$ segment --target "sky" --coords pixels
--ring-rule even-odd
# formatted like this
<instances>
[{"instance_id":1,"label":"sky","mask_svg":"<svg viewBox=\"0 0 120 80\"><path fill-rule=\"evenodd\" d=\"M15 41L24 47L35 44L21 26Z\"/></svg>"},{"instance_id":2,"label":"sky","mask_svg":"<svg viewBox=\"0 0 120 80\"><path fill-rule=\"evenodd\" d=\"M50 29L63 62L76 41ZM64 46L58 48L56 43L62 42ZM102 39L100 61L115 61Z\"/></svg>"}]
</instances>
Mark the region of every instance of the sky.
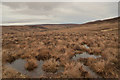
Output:
<instances>
[{"instance_id":1,"label":"sky","mask_svg":"<svg viewBox=\"0 0 120 80\"><path fill-rule=\"evenodd\" d=\"M72 24L70 23L76 24L80 24L88 22L97 20L113 18L118 16L118 3L116 2L3 2L1 6L0 4L0 8L2 8L2 12L0 12L1 15L2 13L2 24L5 25L22 25L39 24Z\"/></svg>"}]
</instances>

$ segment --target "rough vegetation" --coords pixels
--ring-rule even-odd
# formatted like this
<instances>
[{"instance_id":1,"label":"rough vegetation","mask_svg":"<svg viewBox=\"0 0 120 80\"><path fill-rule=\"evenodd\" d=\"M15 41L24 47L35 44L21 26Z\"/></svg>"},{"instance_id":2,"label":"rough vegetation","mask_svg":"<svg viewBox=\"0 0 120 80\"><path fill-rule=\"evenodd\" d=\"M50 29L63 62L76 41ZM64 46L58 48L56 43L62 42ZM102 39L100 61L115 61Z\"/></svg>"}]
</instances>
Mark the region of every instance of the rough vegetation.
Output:
<instances>
[{"instance_id":1,"label":"rough vegetation","mask_svg":"<svg viewBox=\"0 0 120 80\"><path fill-rule=\"evenodd\" d=\"M58 68L59 68L59 64L55 59L51 58L51 59L45 61L42 67L45 72L50 72L54 73L57 72Z\"/></svg>"},{"instance_id":2,"label":"rough vegetation","mask_svg":"<svg viewBox=\"0 0 120 80\"><path fill-rule=\"evenodd\" d=\"M36 60L31 58L32 59L27 59L26 61L28 62L25 64L25 68L30 71L30 70L34 70L32 69L37 68L38 64L37 66L37 61Z\"/></svg>"},{"instance_id":3,"label":"rough vegetation","mask_svg":"<svg viewBox=\"0 0 120 80\"><path fill-rule=\"evenodd\" d=\"M84 66L88 66L94 73L101 77L106 78L120 78L120 55L118 51L119 45L118 43L120 43L118 40L118 23L116 20L117 18L109 22L109 20L106 21L89 23L81 25L77 25L73 24L72 27L67 27L70 25L46 25L34 26L35 28L28 26L3 26L3 34L2 32L3 40L2 46L3 48L2 54L3 72L3 77L7 78L18 77L22 78L24 77L17 74L13 74L18 72L8 68L6 70L7 64L8 63L14 63L18 58L23 59L26 61L25 68L26 70L30 70L31 71L38 67L39 67L37 62L41 60L45 62L43 63L42 67L42 70L48 75L41 75L38 77L55 77L60 78L58 77L67 78L92 78L96 77L92 75L91 74L88 70L84 68ZM85 52L91 55L97 56L100 55L101 57L96 58L90 57L84 58L80 58L76 61L71 58L77 54L83 54L83 52ZM59 67L63 66L64 70L63 71L59 73ZM50 71L53 74L49 74ZM20 74L24 74L22 73L21 73L18 71ZM87 45L88 47L84 46Z\"/></svg>"}]
</instances>

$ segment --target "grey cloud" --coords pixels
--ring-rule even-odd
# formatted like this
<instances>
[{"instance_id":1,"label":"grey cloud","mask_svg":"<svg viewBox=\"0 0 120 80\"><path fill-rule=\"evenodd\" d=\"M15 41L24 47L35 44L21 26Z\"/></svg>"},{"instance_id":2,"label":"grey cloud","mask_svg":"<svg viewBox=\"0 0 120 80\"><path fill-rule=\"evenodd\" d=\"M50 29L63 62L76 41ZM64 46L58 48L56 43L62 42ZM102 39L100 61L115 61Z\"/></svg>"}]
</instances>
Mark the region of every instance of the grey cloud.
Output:
<instances>
[{"instance_id":1,"label":"grey cloud","mask_svg":"<svg viewBox=\"0 0 120 80\"><path fill-rule=\"evenodd\" d=\"M85 2L87 3L80 2L76 3L78 2L61 2L60 3L56 2L26 2L18 3L20 2L14 3L16 2L11 3L7 2L9 3L4 2L3 5L5 7L3 13L7 13L3 15L3 19L4 17L6 20L3 22L16 22L16 23L21 21L20 16L24 16L22 20L24 20L21 22L27 22L36 21L41 23L41 22L45 23L49 22L50 23L70 23L68 22L76 23L80 23L87 22L93 20L103 19L106 18L113 17L117 16L117 3L109 2L96 3L92 2ZM7 21L7 16L8 17L14 18L14 21L9 21L9 18ZM9 10L6 8L10 8Z\"/></svg>"},{"instance_id":2,"label":"grey cloud","mask_svg":"<svg viewBox=\"0 0 120 80\"><path fill-rule=\"evenodd\" d=\"M25 6L24 3L25 2L4 2L1 4L9 7L13 9L18 9Z\"/></svg>"},{"instance_id":3,"label":"grey cloud","mask_svg":"<svg viewBox=\"0 0 120 80\"><path fill-rule=\"evenodd\" d=\"M3 20L3 23L24 23L29 22L27 23L31 22L33 22L37 21L35 22L41 21L45 21L50 19L22 19L20 20L6 20L8 21Z\"/></svg>"},{"instance_id":4,"label":"grey cloud","mask_svg":"<svg viewBox=\"0 0 120 80\"><path fill-rule=\"evenodd\" d=\"M11 8L11 9L15 9L13 12L20 14L34 15L50 15L50 13L54 11L54 8L55 10L57 6L58 7L62 5L63 4L65 3L57 3L51 2L53 3L41 2L43 3L39 2L28 2L24 3L24 2L19 3L17 2L11 3L7 2L6 4L6 2L2 4Z\"/></svg>"},{"instance_id":5,"label":"grey cloud","mask_svg":"<svg viewBox=\"0 0 120 80\"><path fill-rule=\"evenodd\" d=\"M55 8L55 7L60 5L64 3L57 3L51 2L53 3L49 2L51 3L45 2L40 3L42 2L15 2L11 3L9 2L4 2L3 5L5 5L9 7L15 9L13 8L17 9L25 7L27 7L27 9L41 10L50 10Z\"/></svg>"}]
</instances>

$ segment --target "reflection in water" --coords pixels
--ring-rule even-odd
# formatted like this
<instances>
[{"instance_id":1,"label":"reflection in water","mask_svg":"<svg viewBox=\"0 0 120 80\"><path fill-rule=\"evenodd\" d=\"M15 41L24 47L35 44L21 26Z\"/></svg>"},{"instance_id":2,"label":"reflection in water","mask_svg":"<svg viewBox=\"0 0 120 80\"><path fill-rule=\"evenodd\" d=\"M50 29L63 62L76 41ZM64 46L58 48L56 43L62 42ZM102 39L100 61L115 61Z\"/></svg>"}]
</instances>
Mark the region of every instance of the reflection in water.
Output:
<instances>
[{"instance_id":1,"label":"reflection in water","mask_svg":"<svg viewBox=\"0 0 120 80\"><path fill-rule=\"evenodd\" d=\"M89 49L89 47L85 44L84 43L85 48Z\"/></svg>"},{"instance_id":2,"label":"reflection in water","mask_svg":"<svg viewBox=\"0 0 120 80\"><path fill-rule=\"evenodd\" d=\"M94 72L87 66L86 66L83 64L82 63L83 68L90 73L90 75L94 77L95 78L99 78L101 77Z\"/></svg>"},{"instance_id":3,"label":"reflection in water","mask_svg":"<svg viewBox=\"0 0 120 80\"><path fill-rule=\"evenodd\" d=\"M55 75L52 73L46 73L42 70L42 66L44 62L45 61L39 60L41 61L37 61L38 67L31 71L29 71L25 69L25 65L26 61L22 59L17 59L17 60L10 64L11 63L7 63L7 66L11 67L15 69L23 74L28 76L32 78L39 78L40 76L48 74L48 75L51 74L52 77L52 74ZM64 71L64 67L59 67L59 69L55 74L59 73Z\"/></svg>"},{"instance_id":4,"label":"reflection in water","mask_svg":"<svg viewBox=\"0 0 120 80\"><path fill-rule=\"evenodd\" d=\"M64 67L59 67L59 69L55 74L51 73L46 73L42 70L42 66L44 62L45 61L39 60L41 61L37 61L38 67L31 71L26 70L25 68L26 60L21 59L17 59L17 60L10 64L11 63L7 63L7 66L11 67L17 70L17 71L22 73L23 74L28 76L32 78L38 78L43 75L51 76L60 75L61 75L62 72L64 72ZM74 56L73 56L72 60L76 60L75 61L80 58L88 58L89 57L98 58L102 56L98 55L100 56L91 55L86 52L82 53L84 54L77 54ZM96 78L96 77L100 77L98 75L91 70L90 69L88 66L83 65L83 68L87 71L93 76ZM90 48L86 45L83 45L87 48Z\"/></svg>"},{"instance_id":5,"label":"reflection in water","mask_svg":"<svg viewBox=\"0 0 120 80\"><path fill-rule=\"evenodd\" d=\"M84 54L74 54L76 55L72 57L74 58L71 59L76 60L80 58L87 58L92 57L93 58L97 58L102 57L100 55L96 56L97 55L91 55L86 52L82 53Z\"/></svg>"},{"instance_id":6,"label":"reflection in water","mask_svg":"<svg viewBox=\"0 0 120 80\"><path fill-rule=\"evenodd\" d=\"M96 56L98 55L91 55L86 52L81 53L83 54L75 54L75 56L73 56L72 60L75 60L76 61L81 58L87 58L91 57L96 59L97 58L101 57L101 55ZM93 71L88 67L90 66L85 66L82 62L83 69L89 72L91 76L93 76L95 78L100 78L100 76L98 75ZM89 48L85 43L84 45L88 50Z\"/></svg>"},{"instance_id":7,"label":"reflection in water","mask_svg":"<svg viewBox=\"0 0 120 80\"><path fill-rule=\"evenodd\" d=\"M17 59L17 60L10 64L8 63L7 65L15 69L23 74L27 75L31 77L39 77L39 76L44 74L44 70L43 72L42 67L43 61L41 60L36 63L38 63L38 67L31 71L26 70L24 66L25 66L26 61L22 59Z\"/></svg>"}]
</instances>

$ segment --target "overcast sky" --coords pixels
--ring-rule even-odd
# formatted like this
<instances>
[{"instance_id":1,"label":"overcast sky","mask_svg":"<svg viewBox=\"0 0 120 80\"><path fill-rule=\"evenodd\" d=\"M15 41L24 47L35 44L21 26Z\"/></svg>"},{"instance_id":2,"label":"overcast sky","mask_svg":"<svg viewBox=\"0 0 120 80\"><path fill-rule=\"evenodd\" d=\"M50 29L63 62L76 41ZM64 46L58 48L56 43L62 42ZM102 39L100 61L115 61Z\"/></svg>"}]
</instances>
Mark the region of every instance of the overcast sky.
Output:
<instances>
[{"instance_id":1,"label":"overcast sky","mask_svg":"<svg viewBox=\"0 0 120 80\"><path fill-rule=\"evenodd\" d=\"M0 14L2 14L2 17L3 24L10 25L16 25L33 24L58 24L75 23L79 24L83 23L96 20L110 18L119 16L118 15L118 3L116 2L25 2L27 3L23 2L3 2L1 6L0 4L0 7L2 7L2 13L1 12Z\"/></svg>"}]
</instances>

